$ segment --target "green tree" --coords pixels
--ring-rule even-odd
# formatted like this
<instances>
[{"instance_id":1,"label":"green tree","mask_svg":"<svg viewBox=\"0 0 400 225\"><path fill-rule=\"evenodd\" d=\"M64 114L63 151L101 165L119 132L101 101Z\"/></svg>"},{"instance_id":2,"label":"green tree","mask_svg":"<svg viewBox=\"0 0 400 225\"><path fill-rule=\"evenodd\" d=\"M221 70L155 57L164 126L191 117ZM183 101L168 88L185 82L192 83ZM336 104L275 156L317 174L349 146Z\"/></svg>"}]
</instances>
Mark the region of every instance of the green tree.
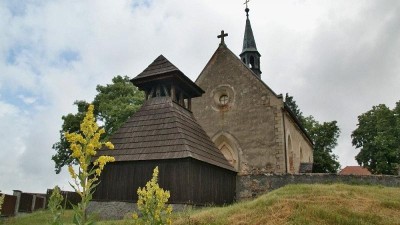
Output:
<instances>
[{"instance_id":1,"label":"green tree","mask_svg":"<svg viewBox=\"0 0 400 225\"><path fill-rule=\"evenodd\" d=\"M398 174L400 162L400 101L396 103L396 107L392 110L383 104L377 106L373 106L372 109L358 116L358 124L356 130L354 130L351 136L352 138L352 143L356 148L360 148L360 152L357 154L356 159L359 164L360 165L366 168L374 174Z\"/></svg>"},{"instance_id":2,"label":"green tree","mask_svg":"<svg viewBox=\"0 0 400 225\"><path fill-rule=\"evenodd\" d=\"M78 107L78 112L74 114L70 113L62 117L63 123L60 132L60 140L54 144L52 148L56 151L56 154L52 156L52 159L55 163L55 169L56 173L60 172L63 166L78 163L75 159L70 157L71 153L69 145L64 135L65 132L71 133L75 132L80 133L80 123L85 116L88 105L93 104L95 107L94 115L97 121L101 121L104 126L105 134L101 136L101 140L107 140L132 114L138 110L143 103L144 99L144 95L142 91L140 91L132 84L127 76L117 76L112 79L112 84L108 84L105 86L99 85L96 87L97 93L92 103L87 102L82 100L73 102Z\"/></svg>"},{"instance_id":3,"label":"green tree","mask_svg":"<svg viewBox=\"0 0 400 225\"><path fill-rule=\"evenodd\" d=\"M293 96L286 94L285 99L285 103L289 108L296 116L299 120L311 138L314 144L313 153L314 162L313 167L313 173L336 173L340 167L340 163L338 161L338 156L333 153L333 149L337 146L337 140L340 134L340 130L337 125L337 121L325 122L321 123L316 120L313 116L304 117L301 111L295 101Z\"/></svg>"}]
</instances>

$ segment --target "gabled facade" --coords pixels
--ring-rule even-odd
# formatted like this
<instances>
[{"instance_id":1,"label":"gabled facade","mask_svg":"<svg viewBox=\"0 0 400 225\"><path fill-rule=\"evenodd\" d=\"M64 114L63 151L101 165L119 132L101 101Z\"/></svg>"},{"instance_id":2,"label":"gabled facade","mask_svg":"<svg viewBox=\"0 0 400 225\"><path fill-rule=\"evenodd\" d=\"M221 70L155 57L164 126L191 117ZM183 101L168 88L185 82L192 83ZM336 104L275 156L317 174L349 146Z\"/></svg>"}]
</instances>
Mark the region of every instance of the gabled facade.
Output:
<instances>
[{"instance_id":1,"label":"gabled facade","mask_svg":"<svg viewBox=\"0 0 400 225\"><path fill-rule=\"evenodd\" d=\"M195 82L204 90L205 94L193 101L193 113L200 124L238 173L240 182L240 175L272 173L292 173L309 172L313 159L313 143L295 116L285 104L281 95L278 95L261 80L261 71L259 65L260 55L257 50L248 15L249 10L246 8L246 26L242 52L239 59L225 44L220 44L218 48L213 55ZM250 57L254 57L253 61L249 62Z\"/></svg>"}]
</instances>

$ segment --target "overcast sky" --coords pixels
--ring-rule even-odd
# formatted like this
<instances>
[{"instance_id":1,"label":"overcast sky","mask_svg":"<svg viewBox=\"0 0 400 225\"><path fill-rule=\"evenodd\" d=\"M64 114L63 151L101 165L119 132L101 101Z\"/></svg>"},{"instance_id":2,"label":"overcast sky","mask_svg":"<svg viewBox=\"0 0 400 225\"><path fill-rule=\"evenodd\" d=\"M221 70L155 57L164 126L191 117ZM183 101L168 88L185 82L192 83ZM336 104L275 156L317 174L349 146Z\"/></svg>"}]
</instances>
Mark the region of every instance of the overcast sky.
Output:
<instances>
[{"instance_id":1,"label":"overcast sky","mask_svg":"<svg viewBox=\"0 0 400 225\"><path fill-rule=\"evenodd\" d=\"M76 110L72 103L77 99L91 101L96 93L95 88L97 84L108 84L115 75L127 75L132 78L145 69L161 53L194 81L220 43L216 37L223 28L229 35L225 40L228 47L237 54L241 52L245 23L244 0L195 0L185 1L169 0L139 1L117 0L102 1L60 0L1 0L0 6L0 190L9 194L14 189L30 192L43 192L57 184L68 190L68 174L64 171L59 175L55 175L51 157L55 152L51 147L58 139L62 122L61 116ZM338 147L334 150L343 166L356 164L354 157L358 152L351 144L350 134L356 127L358 115L369 110L374 105L383 103L392 108L400 98L400 0L377 1L319 0L310 1L304 0L252 0L249 4L251 22L258 50L261 54L262 80L277 93L293 95L304 115L312 115L320 122L337 120L341 131Z\"/></svg>"}]
</instances>

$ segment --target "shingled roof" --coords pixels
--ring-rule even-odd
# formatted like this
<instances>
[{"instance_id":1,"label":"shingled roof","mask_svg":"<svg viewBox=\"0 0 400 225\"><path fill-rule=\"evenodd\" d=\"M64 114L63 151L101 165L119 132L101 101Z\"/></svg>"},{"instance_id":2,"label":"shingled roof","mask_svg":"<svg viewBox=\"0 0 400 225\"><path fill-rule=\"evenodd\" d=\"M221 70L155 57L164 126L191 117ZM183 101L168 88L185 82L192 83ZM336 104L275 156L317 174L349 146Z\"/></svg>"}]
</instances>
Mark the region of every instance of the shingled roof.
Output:
<instances>
[{"instance_id":1,"label":"shingled roof","mask_svg":"<svg viewBox=\"0 0 400 225\"><path fill-rule=\"evenodd\" d=\"M173 83L183 89L191 97L199 97L205 92L186 76L175 66L168 60L162 55L160 55L141 73L130 81L141 90L145 90L150 87L156 84L161 82L165 84Z\"/></svg>"},{"instance_id":2,"label":"shingled roof","mask_svg":"<svg viewBox=\"0 0 400 225\"><path fill-rule=\"evenodd\" d=\"M114 156L117 161L155 160L185 158L190 157L220 167L234 171L234 169L220 152L195 119L192 113L171 100L169 97L158 97L147 100L139 111L129 118L127 122L111 137L111 142L115 145L115 150L100 150L98 154Z\"/></svg>"}]
</instances>

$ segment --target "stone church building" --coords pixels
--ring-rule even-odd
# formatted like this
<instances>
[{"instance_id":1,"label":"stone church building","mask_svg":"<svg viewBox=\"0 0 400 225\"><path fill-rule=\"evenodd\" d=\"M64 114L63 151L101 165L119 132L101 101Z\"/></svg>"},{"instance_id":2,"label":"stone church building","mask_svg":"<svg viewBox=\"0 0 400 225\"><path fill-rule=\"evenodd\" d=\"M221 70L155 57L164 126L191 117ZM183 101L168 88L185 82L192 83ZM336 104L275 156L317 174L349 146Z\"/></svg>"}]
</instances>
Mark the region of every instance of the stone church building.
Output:
<instances>
[{"instance_id":1,"label":"stone church building","mask_svg":"<svg viewBox=\"0 0 400 225\"><path fill-rule=\"evenodd\" d=\"M238 172L238 176L251 174L274 173L292 173L311 172L313 160L313 143L296 117L285 104L282 95L278 95L261 80L260 54L257 49L249 18L249 9L246 7L246 23L242 51L238 57L225 45L224 38L227 34L222 33L217 37L221 38L221 43L195 82L200 87L204 90L205 94L193 100L192 109L194 116L218 148Z\"/></svg>"},{"instance_id":2,"label":"stone church building","mask_svg":"<svg viewBox=\"0 0 400 225\"><path fill-rule=\"evenodd\" d=\"M142 72L130 81L145 93L146 99L142 107L125 122L110 138L115 147L113 151L103 149L99 151L99 155L113 155L116 161L106 166L91 202L96 211L106 212L114 207L117 215L122 213L123 204L131 204L137 201L136 190L150 180L153 168L158 166L160 170L159 185L171 192L170 203L203 205L212 204L228 204L243 198L247 198L244 178L248 175L283 174L292 174L311 172L313 160L313 143L296 117L285 104L282 95L278 95L261 80L260 54L257 49L249 18L249 9L246 8L246 22L242 53L238 57L226 46L224 38L228 35L221 31L221 43L194 83L174 65L161 55ZM115 201L122 205L116 206Z\"/></svg>"}]
</instances>

